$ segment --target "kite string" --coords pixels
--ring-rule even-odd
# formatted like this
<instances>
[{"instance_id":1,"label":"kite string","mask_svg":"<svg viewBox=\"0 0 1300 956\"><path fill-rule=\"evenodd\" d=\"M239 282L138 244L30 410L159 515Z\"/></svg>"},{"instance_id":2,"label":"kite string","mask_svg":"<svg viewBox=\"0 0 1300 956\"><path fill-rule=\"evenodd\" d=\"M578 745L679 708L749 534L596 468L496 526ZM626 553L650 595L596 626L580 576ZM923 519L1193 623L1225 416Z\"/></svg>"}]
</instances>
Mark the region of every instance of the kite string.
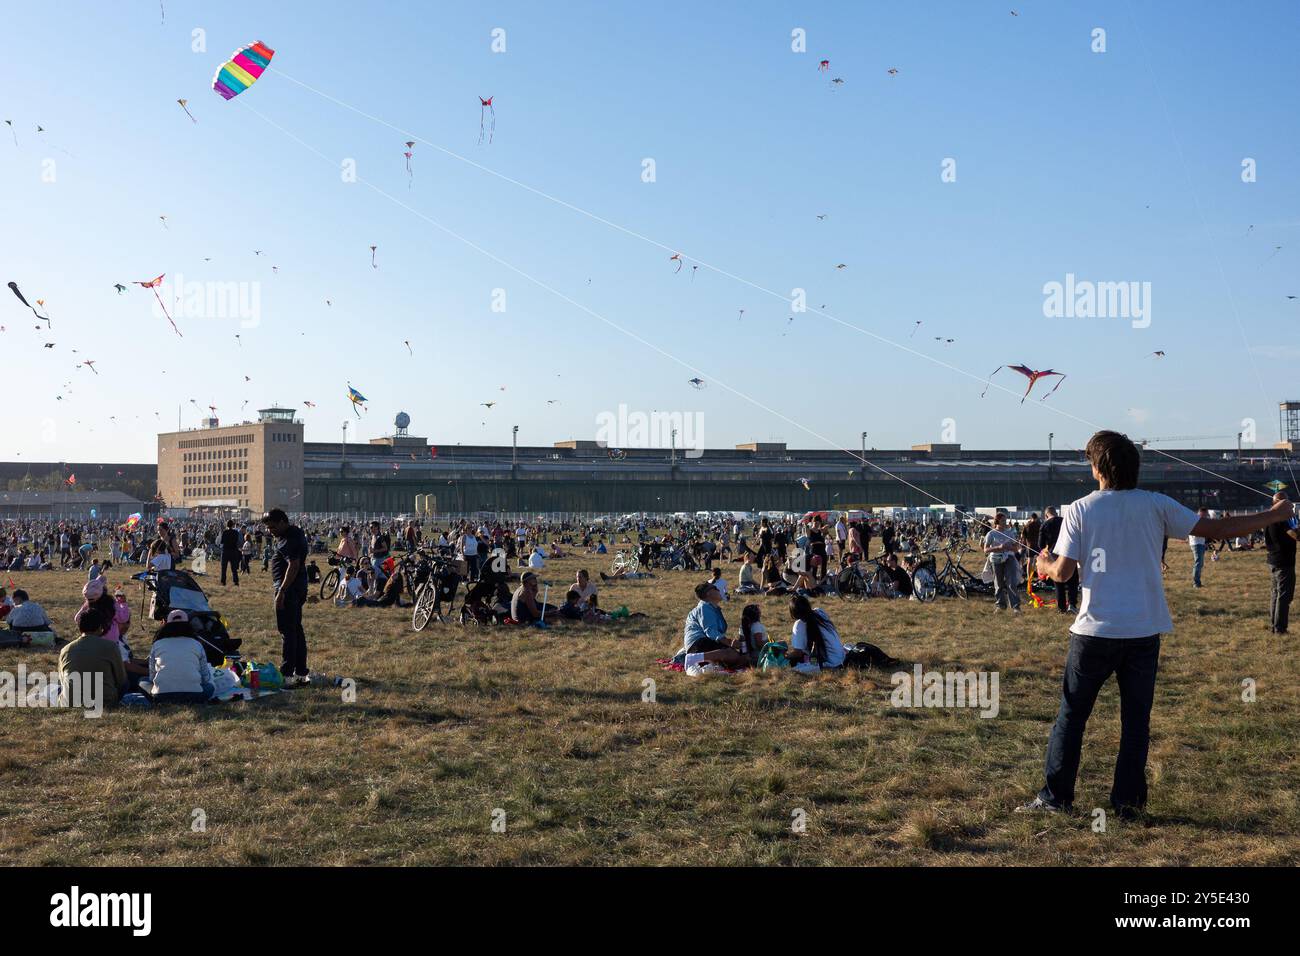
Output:
<instances>
[{"instance_id":1,"label":"kite string","mask_svg":"<svg viewBox=\"0 0 1300 956\"><path fill-rule=\"evenodd\" d=\"M330 102L371 121L403 134L465 164L617 231L675 255L681 255L676 249L659 241L479 163L448 148L358 108L278 70L277 75ZM808 308L811 312L882 343L977 382L985 382L983 377L830 314L820 309ZM717 274L787 303L788 297L711 263L691 257L694 262ZM1150 449L1158 454L1243 487L1249 487L1160 449ZM1042 406L1057 414L1095 430L1103 430L1103 426L1054 406ZM985 392L991 387L1017 398L1021 397L1015 390L990 381L986 383ZM1250 487L1252 492L1271 499L1269 494Z\"/></svg>"},{"instance_id":2,"label":"kite string","mask_svg":"<svg viewBox=\"0 0 1300 956\"><path fill-rule=\"evenodd\" d=\"M1172 120L1167 101L1154 72L1142 33L1133 14L1131 4L1126 4L1126 12L1142 51L1143 61L1164 114L1165 122L1179 158L1188 189L1206 235L1208 244L1229 301L1230 308L1249 363L1263 399L1267 403L1268 397L1254 354L1246 335L1234 294L1211 230L1188 166L1182 144ZM1296 478L1288 451L1283 455L1292 481L1292 487L1296 487ZM1279 427L1279 441L1285 440Z\"/></svg>"},{"instance_id":3,"label":"kite string","mask_svg":"<svg viewBox=\"0 0 1300 956\"><path fill-rule=\"evenodd\" d=\"M704 375L704 371L574 299L404 202L362 177L357 177L357 181L397 206L415 215L449 236L597 320L698 375ZM772 408L718 378L711 378L715 383L736 396L837 449L863 465L874 469L936 503L952 507L955 512L981 526L992 527L977 514L965 512L923 488L893 473L849 449L841 447L832 439ZM328 156L248 104L243 105L252 113L330 165L334 165L334 159Z\"/></svg>"},{"instance_id":4,"label":"kite string","mask_svg":"<svg viewBox=\"0 0 1300 956\"><path fill-rule=\"evenodd\" d=\"M661 348L499 257L361 177L356 180L399 207L415 215L456 240L531 282L560 299L698 375L703 374L703 370ZM873 468L935 502L953 507L955 511L980 526L991 527L977 515L962 512L954 505L878 465L853 451L839 446L837 442L780 413L715 377L715 382L730 392L805 432L844 452L865 466ZM242 104L253 114L332 166L335 161L247 103ZM1267 497L1264 493L1169 454L1173 459Z\"/></svg>"}]
</instances>

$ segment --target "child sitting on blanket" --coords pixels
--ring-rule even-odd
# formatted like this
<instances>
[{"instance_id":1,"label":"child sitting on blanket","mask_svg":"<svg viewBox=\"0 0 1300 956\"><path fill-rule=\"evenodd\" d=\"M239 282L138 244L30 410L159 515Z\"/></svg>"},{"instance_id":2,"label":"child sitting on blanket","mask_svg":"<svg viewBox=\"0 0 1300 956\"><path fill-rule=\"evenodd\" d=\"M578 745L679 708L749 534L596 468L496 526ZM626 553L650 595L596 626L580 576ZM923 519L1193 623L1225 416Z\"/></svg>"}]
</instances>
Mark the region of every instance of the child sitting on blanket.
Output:
<instances>
[{"instance_id":1,"label":"child sitting on blanket","mask_svg":"<svg viewBox=\"0 0 1300 956\"><path fill-rule=\"evenodd\" d=\"M201 644L195 637L187 613L182 610L173 610L162 627L156 632L149 659L149 681L140 688L150 694L155 702L204 703L215 695L215 687L212 667Z\"/></svg>"}]
</instances>

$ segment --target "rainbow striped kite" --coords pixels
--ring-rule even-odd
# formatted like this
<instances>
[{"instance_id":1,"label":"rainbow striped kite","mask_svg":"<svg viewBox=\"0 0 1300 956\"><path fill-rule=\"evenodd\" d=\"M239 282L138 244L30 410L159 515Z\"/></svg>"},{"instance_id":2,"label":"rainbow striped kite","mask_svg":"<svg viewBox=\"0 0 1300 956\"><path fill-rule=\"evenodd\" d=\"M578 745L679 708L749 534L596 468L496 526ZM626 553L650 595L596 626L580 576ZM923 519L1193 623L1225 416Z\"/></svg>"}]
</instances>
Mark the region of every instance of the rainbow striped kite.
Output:
<instances>
[{"instance_id":1,"label":"rainbow striped kite","mask_svg":"<svg viewBox=\"0 0 1300 956\"><path fill-rule=\"evenodd\" d=\"M142 521L142 514L137 512L130 515L126 521L122 526L122 529L128 531L133 530Z\"/></svg>"},{"instance_id":2,"label":"rainbow striped kite","mask_svg":"<svg viewBox=\"0 0 1300 956\"><path fill-rule=\"evenodd\" d=\"M261 76L268 66L274 54L273 50L258 41L235 51L229 60L221 65L214 75L212 89L228 101L249 87Z\"/></svg>"}]
</instances>

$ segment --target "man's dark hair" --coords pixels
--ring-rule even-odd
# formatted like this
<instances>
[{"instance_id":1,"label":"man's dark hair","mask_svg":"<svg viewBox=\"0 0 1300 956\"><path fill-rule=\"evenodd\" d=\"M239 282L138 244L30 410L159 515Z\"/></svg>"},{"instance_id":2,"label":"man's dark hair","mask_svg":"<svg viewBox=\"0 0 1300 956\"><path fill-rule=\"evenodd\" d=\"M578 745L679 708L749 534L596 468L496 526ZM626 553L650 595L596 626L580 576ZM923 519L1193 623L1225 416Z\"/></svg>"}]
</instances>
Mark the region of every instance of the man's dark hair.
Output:
<instances>
[{"instance_id":1,"label":"man's dark hair","mask_svg":"<svg viewBox=\"0 0 1300 956\"><path fill-rule=\"evenodd\" d=\"M1140 454L1136 446L1126 435L1114 431L1102 430L1093 435L1085 449L1086 457L1104 481L1108 489L1123 490L1136 488L1140 467Z\"/></svg>"},{"instance_id":2,"label":"man's dark hair","mask_svg":"<svg viewBox=\"0 0 1300 956\"><path fill-rule=\"evenodd\" d=\"M20 589L15 589L12 595L13 599L18 601L25 602L30 599L28 594L24 589L18 588Z\"/></svg>"},{"instance_id":3,"label":"man's dark hair","mask_svg":"<svg viewBox=\"0 0 1300 956\"><path fill-rule=\"evenodd\" d=\"M226 526L229 529L233 529L235 526L235 521L232 519L227 521Z\"/></svg>"},{"instance_id":4,"label":"man's dark hair","mask_svg":"<svg viewBox=\"0 0 1300 956\"><path fill-rule=\"evenodd\" d=\"M710 590L717 590L716 585L711 581L706 581L697 585L695 589L695 593L698 599L703 601Z\"/></svg>"},{"instance_id":5,"label":"man's dark hair","mask_svg":"<svg viewBox=\"0 0 1300 956\"><path fill-rule=\"evenodd\" d=\"M77 616L76 621L79 631L83 634L98 636L104 632L107 626L107 620L105 616L98 608L91 606L80 612Z\"/></svg>"},{"instance_id":6,"label":"man's dark hair","mask_svg":"<svg viewBox=\"0 0 1300 956\"><path fill-rule=\"evenodd\" d=\"M265 513L262 520L264 524L287 522L288 520L287 514L281 508L274 508Z\"/></svg>"}]
</instances>

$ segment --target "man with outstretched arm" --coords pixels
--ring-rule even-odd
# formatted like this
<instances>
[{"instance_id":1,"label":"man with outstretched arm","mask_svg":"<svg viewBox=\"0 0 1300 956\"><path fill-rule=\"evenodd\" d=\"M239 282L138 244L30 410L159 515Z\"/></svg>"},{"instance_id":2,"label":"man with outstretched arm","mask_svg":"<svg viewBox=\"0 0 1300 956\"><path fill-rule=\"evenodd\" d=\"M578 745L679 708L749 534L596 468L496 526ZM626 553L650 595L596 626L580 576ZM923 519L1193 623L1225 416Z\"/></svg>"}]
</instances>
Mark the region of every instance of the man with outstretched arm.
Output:
<instances>
[{"instance_id":1,"label":"man with outstretched arm","mask_svg":"<svg viewBox=\"0 0 1300 956\"><path fill-rule=\"evenodd\" d=\"M1066 581L1079 571L1082 596L1077 616L1072 625L1059 709L1047 749L1044 786L1030 803L1018 808L1017 812L1068 810L1072 805L1085 727L1098 693L1113 672L1120 690L1121 738L1109 802L1124 819L1140 814L1147 801L1146 762L1161 634L1172 630L1161 574L1161 551L1164 537L1227 538L1250 533L1291 517L1294 507L1286 500L1277 500L1269 511L1214 519L1202 517L1167 496L1137 488L1140 460L1138 449L1125 435L1104 430L1091 437L1085 451L1100 489L1068 506L1054 550L1039 553L1037 571L1057 582Z\"/></svg>"}]
</instances>

